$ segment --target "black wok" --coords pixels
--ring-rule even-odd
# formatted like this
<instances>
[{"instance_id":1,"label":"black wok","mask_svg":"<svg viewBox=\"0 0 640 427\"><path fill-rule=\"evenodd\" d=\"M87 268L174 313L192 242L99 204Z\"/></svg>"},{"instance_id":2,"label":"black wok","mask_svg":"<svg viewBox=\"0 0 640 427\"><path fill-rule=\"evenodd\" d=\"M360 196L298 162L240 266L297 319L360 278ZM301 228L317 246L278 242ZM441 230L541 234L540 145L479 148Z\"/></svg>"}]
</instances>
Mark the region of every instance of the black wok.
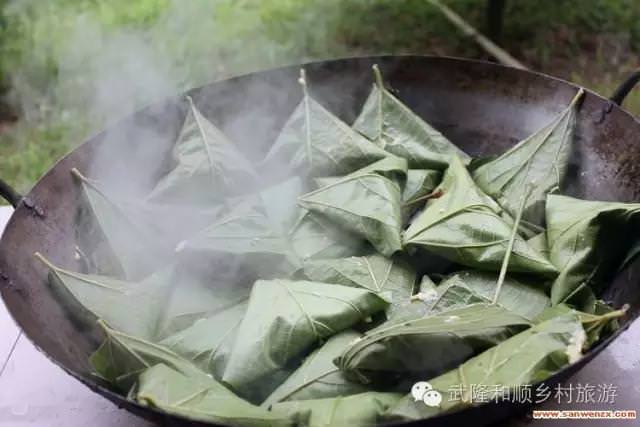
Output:
<instances>
[{"instance_id":1,"label":"black wok","mask_svg":"<svg viewBox=\"0 0 640 427\"><path fill-rule=\"evenodd\" d=\"M111 182L142 164L159 165L126 185L128 190L141 194L148 191L166 167L167 155L177 135L185 113L179 97L142 110L92 138L61 160L23 198L0 180L0 194L16 207L0 242L0 282L2 297L14 319L31 341L56 364L90 388L118 405L146 418L169 424L189 424L186 419L143 407L103 387L91 377L87 357L96 347L97 338L78 329L52 294L46 280L47 270L33 259L33 253L38 251L58 265L74 270L82 269L74 257L75 237L74 223L80 191L69 172L72 167L90 171L91 176ZM568 104L577 89L573 84L545 75L482 62L430 57L376 57L335 60L305 65L315 97L348 122L353 120L370 88L372 64L378 63L389 83L409 106L472 156L499 153L548 122ZM576 147L572 163L568 193L582 198L631 202L640 199L640 122L617 106L638 79L637 73L609 100L588 91L578 117ZM242 146L261 144L254 152L264 150L300 98L297 80L299 66L255 73L211 84L190 92L198 107ZM620 330L625 330L640 312L640 263L635 263L613 281L602 297L617 307L629 302L630 308ZM491 423L526 408L505 401L499 404L492 403L427 420L424 425L477 425ZM618 336L619 332L590 350L579 362L565 369L546 382L550 384L566 379L587 363ZM262 135L261 142L252 141L234 119L239 116L252 127L252 135ZM119 157L106 162L94 161L121 152Z\"/></svg>"}]
</instances>

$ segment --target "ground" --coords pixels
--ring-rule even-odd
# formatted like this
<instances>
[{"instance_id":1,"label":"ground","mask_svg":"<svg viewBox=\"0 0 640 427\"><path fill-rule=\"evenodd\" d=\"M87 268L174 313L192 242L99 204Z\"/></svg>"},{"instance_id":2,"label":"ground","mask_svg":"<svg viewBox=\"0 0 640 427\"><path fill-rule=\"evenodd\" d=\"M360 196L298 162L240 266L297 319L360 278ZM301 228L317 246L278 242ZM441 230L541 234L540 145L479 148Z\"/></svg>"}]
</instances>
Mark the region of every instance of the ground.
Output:
<instances>
[{"instance_id":1,"label":"ground","mask_svg":"<svg viewBox=\"0 0 640 427\"><path fill-rule=\"evenodd\" d=\"M359 54L404 53L448 55L487 59L486 54L449 24L426 0L136 0L12 0L0 0L0 81L2 96L0 107L0 176L24 191L63 154L106 124L160 97L236 73L310 60ZM640 48L640 2L632 0L507 0L502 46L530 68L573 81L609 96L619 82L638 65L637 55ZM449 0L444 2L482 31L485 21L483 0ZM624 104L631 112L640 113L640 91L635 92Z\"/></svg>"}]
</instances>

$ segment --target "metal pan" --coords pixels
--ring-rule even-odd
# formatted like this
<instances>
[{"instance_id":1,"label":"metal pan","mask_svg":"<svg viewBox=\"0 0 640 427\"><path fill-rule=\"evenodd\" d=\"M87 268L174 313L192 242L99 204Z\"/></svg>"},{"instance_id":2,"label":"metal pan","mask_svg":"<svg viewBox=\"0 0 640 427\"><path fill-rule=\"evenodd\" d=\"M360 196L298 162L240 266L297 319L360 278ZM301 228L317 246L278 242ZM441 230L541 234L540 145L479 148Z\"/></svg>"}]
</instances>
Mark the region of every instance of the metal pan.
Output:
<instances>
[{"instance_id":1,"label":"metal pan","mask_svg":"<svg viewBox=\"0 0 640 427\"><path fill-rule=\"evenodd\" d=\"M39 251L56 264L72 270L81 269L74 257L75 235L74 223L80 192L69 171L74 167L90 171L91 176L111 182L144 162L157 165L126 186L131 191L145 194L163 171L163 164L180 128L185 112L179 99L175 98L142 110L88 140L57 163L26 196L22 196L0 181L0 194L16 208L0 242L0 282L2 297L14 319L37 348L68 373L117 405L146 418L171 425L202 425L134 403L100 385L90 374L87 357L95 348L99 338L80 330L53 296L46 280L47 270L33 260L33 253ZM471 155L498 154L548 122L566 106L578 88L572 84L546 75L504 67L496 64L440 57L386 56L335 60L305 64L315 97L348 122L354 119L370 88L372 64L379 64L387 80L403 101ZM618 106L640 77L636 72L610 100L588 91L580 110L576 133L577 142L572 158L568 192L577 197L602 200L637 201L640 195L640 122ZM264 151L301 97L297 81L299 65L251 74L211 84L189 92L198 107L224 129L230 137L254 152ZM504 402L487 404L423 421L422 425L450 425L489 424L526 408L520 405ZM628 303L631 307L620 329L625 330L640 312L640 262L628 268L613 281L602 297L616 306ZM552 384L567 378L587 363L618 336L619 332L590 350L579 362L566 368L545 383ZM239 115L245 123L251 123L253 134L263 136L263 143L249 138L235 119ZM114 153L124 154L107 162L99 160Z\"/></svg>"}]
</instances>

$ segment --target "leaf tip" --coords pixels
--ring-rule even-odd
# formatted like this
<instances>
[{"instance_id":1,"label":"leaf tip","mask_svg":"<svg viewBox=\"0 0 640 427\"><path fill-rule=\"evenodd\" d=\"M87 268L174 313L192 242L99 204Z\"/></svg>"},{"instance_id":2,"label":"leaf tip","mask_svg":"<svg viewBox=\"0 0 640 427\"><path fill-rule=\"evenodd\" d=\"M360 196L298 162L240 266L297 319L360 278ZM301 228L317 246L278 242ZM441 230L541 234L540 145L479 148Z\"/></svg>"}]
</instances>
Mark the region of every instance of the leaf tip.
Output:
<instances>
[{"instance_id":1,"label":"leaf tip","mask_svg":"<svg viewBox=\"0 0 640 427\"><path fill-rule=\"evenodd\" d=\"M76 167L72 167L74 168L71 168L70 173L76 178L82 181L87 181L87 179Z\"/></svg>"},{"instance_id":2,"label":"leaf tip","mask_svg":"<svg viewBox=\"0 0 640 427\"><path fill-rule=\"evenodd\" d=\"M384 83L382 75L379 67L378 64L374 64L372 67L375 79L376 84L380 89L384 88Z\"/></svg>"},{"instance_id":3,"label":"leaf tip","mask_svg":"<svg viewBox=\"0 0 640 427\"><path fill-rule=\"evenodd\" d=\"M305 90L307 86L306 76L306 72L304 68L301 68L300 70L300 74L298 80L298 82Z\"/></svg>"},{"instance_id":4,"label":"leaf tip","mask_svg":"<svg viewBox=\"0 0 640 427\"><path fill-rule=\"evenodd\" d=\"M578 91L574 97L571 102L571 106L573 106L579 102L582 99L586 92L585 92L584 88L580 87Z\"/></svg>"},{"instance_id":5,"label":"leaf tip","mask_svg":"<svg viewBox=\"0 0 640 427\"><path fill-rule=\"evenodd\" d=\"M36 251L33 255L35 258L47 267L52 270L55 270L56 268L48 259L43 256L40 252Z\"/></svg>"},{"instance_id":6,"label":"leaf tip","mask_svg":"<svg viewBox=\"0 0 640 427\"><path fill-rule=\"evenodd\" d=\"M112 330L106 323L102 318L100 318L96 320L96 323L103 332L108 335L112 333Z\"/></svg>"}]
</instances>

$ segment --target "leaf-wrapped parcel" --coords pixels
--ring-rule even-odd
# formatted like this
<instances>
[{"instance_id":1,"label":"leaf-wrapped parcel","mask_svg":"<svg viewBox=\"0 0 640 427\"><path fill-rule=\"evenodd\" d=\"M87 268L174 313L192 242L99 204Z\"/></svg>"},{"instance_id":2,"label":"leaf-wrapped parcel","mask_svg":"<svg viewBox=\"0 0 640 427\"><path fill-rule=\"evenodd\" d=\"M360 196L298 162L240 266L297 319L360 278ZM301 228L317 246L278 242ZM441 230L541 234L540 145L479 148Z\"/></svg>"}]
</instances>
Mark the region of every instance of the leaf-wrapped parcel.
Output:
<instances>
[{"instance_id":1,"label":"leaf-wrapped parcel","mask_svg":"<svg viewBox=\"0 0 640 427\"><path fill-rule=\"evenodd\" d=\"M203 374L199 375L187 375L163 364L158 364L145 370L140 376L135 400L144 405L158 408L169 413L183 416L189 419L219 424L255 427L283 427L296 425L295 417L276 411L270 411L253 405L237 396L218 382Z\"/></svg>"},{"instance_id":2,"label":"leaf-wrapped parcel","mask_svg":"<svg viewBox=\"0 0 640 427\"><path fill-rule=\"evenodd\" d=\"M398 184L380 175L372 173L366 173L348 176L336 182L304 195L299 198L300 205L312 212L323 217L355 235L367 240L381 253L386 256L390 256L401 249L401 234L402 222L401 199L401 190Z\"/></svg>"},{"instance_id":3,"label":"leaf-wrapped parcel","mask_svg":"<svg viewBox=\"0 0 640 427\"><path fill-rule=\"evenodd\" d=\"M106 336L100 347L91 355L89 360L97 375L110 383L123 392L128 393L136 383L140 373L150 367L161 363L190 377L198 377L206 374L188 361L167 348L144 339L120 332L106 325L103 321L98 321Z\"/></svg>"},{"instance_id":4,"label":"leaf-wrapped parcel","mask_svg":"<svg viewBox=\"0 0 640 427\"><path fill-rule=\"evenodd\" d=\"M345 348L362 335L356 331L348 330L331 337L327 342L308 356L300 367L295 370L260 406L268 407L275 403L283 401L316 399L346 396L367 391L362 384L348 380L338 368L334 365L333 360L340 355Z\"/></svg>"},{"instance_id":5,"label":"leaf-wrapped parcel","mask_svg":"<svg viewBox=\"0 0 640 427\"><path fill-rule=\"evenodd\" d=\"M272 409L296 419L299 427L366 427L378 424L382 419L382 415L400 399L402 395L395 393L367 392L343 397L284 402L273 405Z\"/></svg>"},{"instance_id":6,"label":"leaf-wrapped parcel","mask_svg":"<svg viewBox=\"0 0 640 427\"><path fill-rule=\"evenodd\" d=\"M225 310L229 306L247 299L249 294L249 287L235 282L219 282L214 279L207 280L197 271L186 271L178 265L171 265L138 282L128 282L104 276L82 274L57 267L39 254L35 255L50 268L49 281L55 293L71 314L83 323L92 326L97 319L102 319L110 326L125 333L152 341L157 341L191 325L197 320Z\"/></svg>"},{"instance_id":7,"label":"leaf-wrapped parcel","mask_svg":"<svg viewBox=\"0 0 640 427\"><path fill-rule=\"evenodd\" d=\"M502 210L495 201L485 194L475 185L468 172L460 160L454 157L444 175L443 180L436 190L440 193L440 197L429 200L423 211L417 214L404 234L404 245L422 247L438 255L461 264L483 270L499 271L508 246L513 226L502 214ZM556 268L541 254L528 245L521 236L516 235L508 267L509 272L524 272L551 275L557 274Z\"/></svg>"},{"instance_id":8,"label":"leaf-wrapped parcel","mask_svg":"<svg viewBox=\"0 0 640 427\"><path fill-rule=\"evenodd\" d=\"M428 418L480 403L471 400L471 386L481 387L503 386L508 389L523 384L531 384L544 380L579 358L585 339L585 334L578 315L573 311L562 315L553 317L526 330L493 347L446 373L435 378L426 380L443 396L440 406L430 407L408 395L401 399L386 415L385 420L391 422L407 421ZM496 392L489 389L489 393L502 393L499 387ZM489 399L495 398L490 394Z\"/></svg>"},{"instance_id":9,"label":"leaf-wrapped parcel","mask_svg":"<svg viewBox=\"0 0 640 427\"><path fill-rule=\"evenodd\" d=\"M561 271L551 286L551 300L553 304L564 302L577 306L584 311L593 311L594 298L585 298L584 293L589 294L598 293L608 277L616 272L640 237L640 204L581 200L567 196L549 195L546 208L547 238L551 261ZM584 300L590 301L591 307L585 307Z\"/></svg>"},{"instance_id":10,"label":"leaf-wrapped parcel","mask_svg":"<svg viewBox=\"0 0 640 427\"><path fill-rule=\"evenodd\" d=\"M411 168L422 169L445 169L452 155L458 155L466 164L470 160L469 156L460 150L439 132L423 120L385 88L380 71L377 66L373 66L376 80L359 116L352 127L389 152L407 159Z\"/></svg>"},{"instance_id":11,"label":"leaf-wrapped parcel","mask_svg":"<svg viewBox=\"0 0 640 427\"><path fill-rule=\"evenodd\" d=\"M349 255L359 246L360 240L346 235L338 237L332 226L320 218L312 218L307 211L297 205L298 196L303 193L303 182L298 178L294 178L263 190L256 194L245 197L229 214L182 243L179 248L180 252L193 252L210 254L215 257L221 254L229 254L233 256L244 256L247 263L263 278L278 276L286 277L294 271L302 267L303 260L308 257L340 256Z\"/></svg>"},{"instance_id":12,"label":"leaf-wrapped parcel","mask_svg":"<svg viewBox=\"0 0 640 427\"><path fill-rule=\"evenodd\" d=\"M387 258L378 254L365 256L322 260L311 260L304 263L304 273L310 280L328 283L332 283L363 288L375 293L382 295L391 300L391 304L387 312L391 317L395 311L401 311L403 306L409 303L416 281L416 273L409 263L401 257Z\"/></svg>"},{"instance_id":13,"label":"leaf-wrapped parcel","mask_svg":"<svg viewBox=\"0 0 640 427\"><path fill-rule=\"evenodd\" d=\"M146 199L151 202L163 204L180 204L201 205L221 203L226 196L249 192L257 188L259 178L252 164L239 150L215 125L205 118L195 106L191 98L187 97L189 109L185 118L183 127L173 149L174 168L160 180Z\"/></svg>"},{"instance_id":14,"label":"leaf-wrapped parcel","mask_svg":"<svg viewBox=\"0 0 640 427\"><path fill-rule=\"evenodd\" d=\"M217 379L221 379L229 357L240 323L246 312L248 298L224 307L216 312L198 320L189 327L179 331L165 338L158 343L193 363L204 371L211 374Z\"/></svg>"},{"instance_id":15,"label":"leaf-wrapped parcel","mask_svg":"<svg viewBox=\"0 0 640 427\"><path fill-rule=\"evenodd\" d=\"M492 197L510 214L515 217L520 204L523 191L529 184L534 183L525 203L523 219L536 224L544 223L544 203L549 192L560 187L566 174L572 149L573 136L579 101L584 93L581 88L568 107L549 124L520 142L499 157L480 166L473 173L473 179L482 190Z\"/></svg>"},{"instance_id":16,"label":"leaf-wrapped parcel","mask_svg":"<svg viewBox=\"0 0 640 427\"><path fill-rule=\"evenodd\" d=\"M453 368L476 354L500 342L530 325L528 320L517 314L498 306L483 304L474 304L414 319L385 323L371 330L345 350L340 357L336 359L336 365L350 378L364 383L393 384L402 381L418 380L434 376Z\"/></svg>"},{"instance_id":17,"label":"leaf-wrapped parcel","mask_svg":"<svg viewBox=\"0 0 640 427\"><path fill-rule=\"evenodd\" d=\"M460 271L442 280L436 290L437 294L432 303L432 312L439 312L477 303L491 303L495 295L498 276L492 273L477 271ZM529 320L533 320L550 305L550 301L545 292L545 288L539 285L540 279L516 278L508 275L503 282L496 304Z\"/></svg>"},{"instance_id":18,"label":"leaf-wrapped parcel","mask_svg":"<svg viewBox=\"0 0 640 427\"><path fill-rule=\"evenodd\" d=\"M252 401L261 402L287 377L306 352L327 338L368 318L373 314L385 310L389 303L373 293L363 289L338 285L305 281L275 280L259 280L254 284L246 314L240 325L222 380L231 386L236 392Z\"/></svg>"},{"instance_id":19,"label":"leaf-wrapped parcel","mask_svg":"<svg viewBox=\"0 0 640 427\"><path fill-rule=\"evenodd\" d=\"M302 100L285 124L275 142L263 161L263 166L270 170L283 168L299 173L304 176L328 176L345 175L386 157L389 154L352 129L345 123L326 109L308 93L304 72L300 79L304 92Z\"/></svg>"},{"instance_id":20,"label":"leaf-wrapped parcel","mask_svg":"<svg viewBox=\"0 0 640 427\"><path fill-rule=\"evenodd\" d=\"M131 200L126 200L110 195L96 182L85 177L77 170L73 168L72 173L80 182L82 189L82 199L78 227L83 241L87 241L98 248L92 248L93 257L98 265L94 266L99 272L131 280L139 280L166 264L172 253L174 243L157 219L166 216L166 212L157 212L155 207Z\"/></svg>"}]
</instances>

